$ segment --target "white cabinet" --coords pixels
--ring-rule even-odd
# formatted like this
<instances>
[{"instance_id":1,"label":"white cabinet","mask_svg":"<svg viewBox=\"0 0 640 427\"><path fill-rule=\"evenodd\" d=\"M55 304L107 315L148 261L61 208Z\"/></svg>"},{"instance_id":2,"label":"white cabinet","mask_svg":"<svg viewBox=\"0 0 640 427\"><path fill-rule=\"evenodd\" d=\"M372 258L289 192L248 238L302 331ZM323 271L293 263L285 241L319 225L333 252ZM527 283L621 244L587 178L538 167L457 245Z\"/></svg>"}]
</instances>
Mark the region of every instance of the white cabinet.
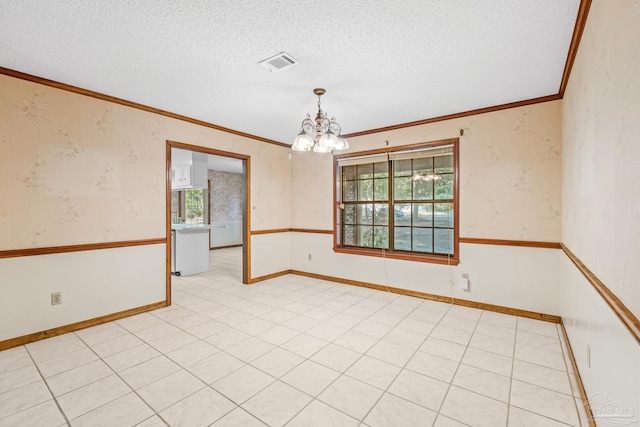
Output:
<instances>
[{"instance_id":1,"label":"white cabinet","mask_svg":"<svg viewBox=\"0 0 640 427\"><path fill-rule=\"evenodd\" d=\"M193 152L187 150L183 150L172 148L172 162L171 177L172 189L176 190L185 189L202 189L208 187L207 176L207 155L203 153Z\"/></svg>"},{"instance_id":2,"label":"white cabinet","mask_svg":"<svg viewBox=\"0 0 640 427\"><path fill-rule=\"evenodd\" d=\"M181 165L176 167L172 168L172 174L171 178L172 184L172 188L174 189L191 187L193 183L193 169L191 165Z\"/></svg>"}]
</instances>

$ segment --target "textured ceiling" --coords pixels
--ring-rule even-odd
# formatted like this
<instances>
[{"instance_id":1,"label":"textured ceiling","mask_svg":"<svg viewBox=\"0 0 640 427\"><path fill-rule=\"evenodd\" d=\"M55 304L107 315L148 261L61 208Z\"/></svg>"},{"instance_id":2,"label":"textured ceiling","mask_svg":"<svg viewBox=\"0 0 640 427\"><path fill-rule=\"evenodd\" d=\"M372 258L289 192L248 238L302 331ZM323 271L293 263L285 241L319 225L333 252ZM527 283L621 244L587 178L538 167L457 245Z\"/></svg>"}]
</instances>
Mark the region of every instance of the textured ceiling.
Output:
<instances>
[{"instance_id":1,"label":"textured ceiling","mask_svg":"<svg viewBox=\"0 0 640 427\"><path fill-rule=\"evenodd\" d=\"M281 142L291 143L306 112L315 114L316 98L311 89L324 86L323 109L337 118L345 134L538 97L558 94L580 0L396 0L392 1L354 0L295 1L291 0L234 0L212 1L184 0L1 0L0 5L0 62L1 66L157 108ZM279 72L271 72L257 63L284 50L301 63Z\"/></svg>"}]
</instances>

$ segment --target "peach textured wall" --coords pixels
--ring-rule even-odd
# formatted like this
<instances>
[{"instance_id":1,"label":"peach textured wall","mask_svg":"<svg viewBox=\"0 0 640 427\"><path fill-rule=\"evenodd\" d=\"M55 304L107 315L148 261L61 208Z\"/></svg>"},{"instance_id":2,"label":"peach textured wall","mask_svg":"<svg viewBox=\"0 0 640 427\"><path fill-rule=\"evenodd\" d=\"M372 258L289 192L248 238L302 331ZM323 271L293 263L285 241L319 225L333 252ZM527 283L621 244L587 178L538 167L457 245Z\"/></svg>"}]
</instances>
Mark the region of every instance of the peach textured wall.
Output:
<instances>
[{"instance_id":1,"label":"peach textured wall","mask_svg":"<svg viewBox=\"0 0 640 427\"><path fill-rule=\"evenodd\" d=\"M290 202L288 149L162 116L5 76L0 76L0 116L2 120L0 133L0 250L16 249L165 237L165 140L171 140L249 155L252 159L251 199L252 203L252 228L257 229L289 227Z\"/></svg>"},{"instance_id":2,"label":"peach textured wall","mask_svg":"<svg viewBox=\"0 0 640 427\"><path fill-rule=\"evenodd\" d=\"M563 102L563 241L636 315L640 316L640 189L640 77L640 0L620 1L593 1L588 19Z\"/></svg>"},{"instance_id":3,"label":"peach textured wall","mask_svg":"<svg viewBox=\"0 0 640 427\"><path fill-rule=\"evenodd\" d=\"M350 138L351 152L382 148L387 140L390 147L457 137L461 128L465 130L460 145L460 233L462 237L545 241L560 241L561 227L561 101L554 101L533 105L358 137ZM294 153L292 167L292 228L332 229L332 157L308 153Z\"/></svg>"}]
</instances>

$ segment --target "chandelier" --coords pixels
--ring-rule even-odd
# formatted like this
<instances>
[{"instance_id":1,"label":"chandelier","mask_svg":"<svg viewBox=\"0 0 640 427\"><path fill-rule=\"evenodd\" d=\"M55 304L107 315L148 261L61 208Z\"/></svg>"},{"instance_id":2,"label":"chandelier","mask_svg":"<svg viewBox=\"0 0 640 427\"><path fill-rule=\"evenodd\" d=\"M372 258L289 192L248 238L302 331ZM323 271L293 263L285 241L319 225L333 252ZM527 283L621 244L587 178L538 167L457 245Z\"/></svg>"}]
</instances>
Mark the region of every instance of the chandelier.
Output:
<instances>
[{"instance_id":1,"label":"chandelier","mask_svg":"<svg viewBox=\"0 0 640 427\"><path fill-rule=\"evenodd\" d=\"M318 96L318 111L314 121L310 118L310 114L302 121L300 131L293 143L292 150L297 151L310 151L313 147L313 151L319 153L329 153L335 150L345 150L349 148L347 140L341 136L341 126L336 122L335 117L328 118L328 115L322 111L320 97L327 91L322 88L316 88L312 92Z\"/></svg>"}]
</instances>

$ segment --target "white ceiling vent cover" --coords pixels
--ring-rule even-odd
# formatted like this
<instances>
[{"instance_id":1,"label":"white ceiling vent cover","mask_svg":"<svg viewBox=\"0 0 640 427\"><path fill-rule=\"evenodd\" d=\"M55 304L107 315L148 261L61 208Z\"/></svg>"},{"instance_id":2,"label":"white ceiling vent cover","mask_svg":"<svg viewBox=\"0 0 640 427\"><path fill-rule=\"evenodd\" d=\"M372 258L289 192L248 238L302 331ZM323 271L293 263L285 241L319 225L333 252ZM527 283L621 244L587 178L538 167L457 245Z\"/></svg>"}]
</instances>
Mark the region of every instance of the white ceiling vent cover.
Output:
<instances>
[{"instance_id":1,"label":"white ceiling vent cover","mask_svg":"<svg viewBox=\"0 0 640 427\"><path fill-rule=\"evenodd\" d=\"M272 72L280 71L294 65L298 63L292 56L282 51L281 53L259 62L259 64L268 69Z\"/></svg>"}]
</instances>

